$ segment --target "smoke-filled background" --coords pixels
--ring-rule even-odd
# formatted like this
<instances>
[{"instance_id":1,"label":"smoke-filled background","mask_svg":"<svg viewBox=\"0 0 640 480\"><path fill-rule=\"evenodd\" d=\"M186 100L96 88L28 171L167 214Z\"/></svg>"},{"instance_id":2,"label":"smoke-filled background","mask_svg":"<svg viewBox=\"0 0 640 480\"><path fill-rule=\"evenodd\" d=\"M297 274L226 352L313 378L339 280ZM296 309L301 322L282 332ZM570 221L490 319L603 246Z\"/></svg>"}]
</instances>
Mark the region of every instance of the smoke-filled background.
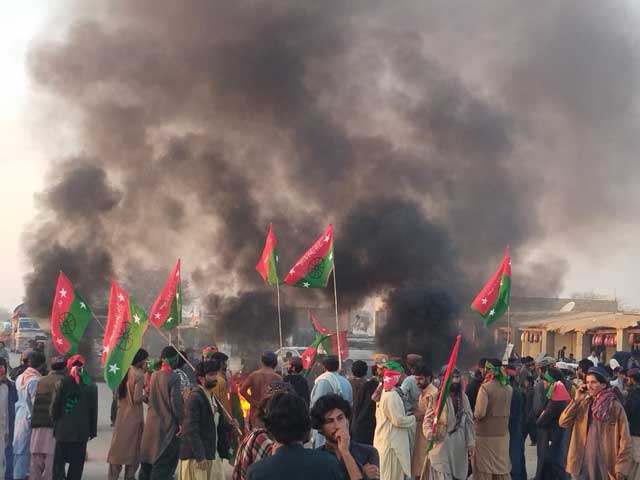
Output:
<instances>
[{"instance_id":1,"label":"smoke-filled background","mask_svg":"<svg viewBox=\"0 0 640 480\"><path fill-rule=\"evenodd\" d=\"M355 307L377 294L386 299L392 316L378 339L381 349L399 353L410 347L439 357L450 348L453 320L494 271L507 244L511 246L514 274L513 295L556 295L561 291L567 264L553 252L553 244L574 242L577 248L594 248L588 241L604 234L610 225L630 218L637 209L635 154L638 150L637 88L639 77L637 18L629 4L591 1L537 2L534 9L519 2L367 1L338 2L118 0L105 5L71 3L30 49L27 66L38 90L46 94L42 116L50 115L47 138L64 134L69 155L54 156L44 190L38 195L38 214L25 235L25 247L34 269L26 276L27 303L37 314L48 314L56 273L61 267L93 302L106 298L112 275L142 294L153 296L177 257L182 257L185 279L221 312L212 328L242 341L250 333L275 337L272 294L254 270L270 221L278 235L282 275L331 222L336 228L336 263L340 309ZM285 305L331 302L333 291L282 290Z\"/></svg>"}]
</instances>

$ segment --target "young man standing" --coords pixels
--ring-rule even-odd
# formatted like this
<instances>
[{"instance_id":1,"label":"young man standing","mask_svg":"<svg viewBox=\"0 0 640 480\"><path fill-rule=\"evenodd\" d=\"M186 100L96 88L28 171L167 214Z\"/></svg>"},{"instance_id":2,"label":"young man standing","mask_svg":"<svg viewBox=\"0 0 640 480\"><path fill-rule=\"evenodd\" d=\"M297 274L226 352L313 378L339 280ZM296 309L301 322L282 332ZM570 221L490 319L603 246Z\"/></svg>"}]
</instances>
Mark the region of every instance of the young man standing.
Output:
<instances>
[{"instance_id":1,"label":"young man standing","mask_svg":"<svg viewBox=\"0 0 640 480\"><path fill-rule=\"evenodd\" d=\"M571 429L570 443L565 470L572 475L572 479L583 480L610 479L623 480L628 476L632 465L632 444L627 417L614 389L609 384L608 374L604 368L597 366L589 369L584 386L578 390L559 418L559 427Z\"/></svg>"},{"instance_id":2,"label":"young man standing","mask_svg":"<svg viewBox=\"0 0 640 480\"><path fill-rule=\"evenodd\" d=\"M143 433L140 452L141 466L139 480L151 480L167 478L171 478L177 467L180 443L179 439L184 411L181 393L180 377L173 370L177 367L179 354L173 346L166 346L161 353L162 367L152 374L150 384L147 417Z\"/></svg>"},{"instance_id":3,"label":"young man standing","mask_svg":"<svg viewBox=\"0 0 640 480\"><path fill-rule=\"evenodd\" d=\"M262 367L250 374L245 380L240 388L240 392L250 405L250 411L249 413L251 429L264 427L264 425L258 414L261 403L266 397L267 386L272 383L277 382L283 382L282 378L275 370L277 363L277 357L275 353L270 351L265 351L261 357Z\"/></svg>"},{"instance_id":4,"label":"young man standing","mask_svg":"<svg viewBox=\"0 0 640 480\"><path fill-rule=\"evenodd\" d=\"M412 476L419 479L422 475L426 454L427 440L423 432L422 423L425 417L426 412L434 408L437 401L438 390L433 384L433 374L431 370L422 363L414 371L415 380L420 392L417 404L413 411L417 424L414 441L414 446L412 456Z\"/></svg>"},{"instance_id":5,"label":"young man standing","mask_svg":"<svg viewBox=\"0 0 640 480\"><path fill-rule=\"evenodd\" d=\"M82 355L74 355L67 360L68 375L55 385L51 406L51 415L54 425L54 436L56 441L54 457L53 476L54 480L81 480L86 456L87 442L97 436L98 400L96 385L91 383L89 376L83 371L84 361ZM65 475L65 466L68 462L68 471Z\"/></svg>"},{"instance_id":6,"label":"young man standing","mask_svg":"<svg viewBox=\"0 0 640 480\"><path fill-rule=\"evenodd\" d=\"M310 400L310 394L309 385L306 378L302 375L303 367L302 361L300 357L291 357L287 366L288 374L284 377L284 381L290 384L294 391L309 404Z\"/></svg>"},{"instance_id":7,"label":"young man standing","mask_svg":"<svg viewBox=\"0 0 640 480\"><path fill-rule=\"evenodd\" d=\"M30 480L50 480L53 475L53 468L55 448L55 441L53 431L53 422L50 412L50 407L55 387L65 376L66 359L63 355L51 358L51 370L48 375L42 377L37 387L31 422L32 431L30 448L31 452L30 473Z\"/></svg>"},{"instance_id":8,"label":"young man standing","mask_svg":"<svg viewBox=\"0 0 640 480\"><path fill-rule=\"evenodd\" d=\"M372 377L364 382L361 388L354 390L352 419L350 423L351 427L351 436L356 442L368 445L372 445L375 431L375 415L376 405L372 397L378 386L375 371L377 367L372 367ZM361 361L355 361L352 367L352 373L356 377L364 381L367 371L367 366L365 362Z\"/></svg>"},{"instance_id":9,"label":"young man standing","mask_svg":"<svg viewBox=\"0 0 640 480\"><path fill-rule=\"evenodd\" d=\"M208 480L224 480L224 473L222 467L222 458L229 458L228 426L221 411L220 404L213 392L217 383L220 366L219 362L214 359L200 363L196 368L196 375L199 386L190 388L185 394L185 415L183 425L180 449L180 459L178 467L180 480L196 480L204 478Z\"/></svg>"},{"instance_id":10,"label":"young man standing","mask_svg":"<svg viewBox=\"0 0 640 480\"><path fill-rule=\"evenodd\" d=\"M325 438L326 442L319 450L325 451L335 456L340 463L345 477L350 480L369 479L379 479L379 458L377 450L373 447L352 441L349 434L349 422L351 418L351 408L348 402L338 395L334 394L328 394L318 399L311 410L310 414L312 427L320 432Z\"/></svg>"}]
</instances>

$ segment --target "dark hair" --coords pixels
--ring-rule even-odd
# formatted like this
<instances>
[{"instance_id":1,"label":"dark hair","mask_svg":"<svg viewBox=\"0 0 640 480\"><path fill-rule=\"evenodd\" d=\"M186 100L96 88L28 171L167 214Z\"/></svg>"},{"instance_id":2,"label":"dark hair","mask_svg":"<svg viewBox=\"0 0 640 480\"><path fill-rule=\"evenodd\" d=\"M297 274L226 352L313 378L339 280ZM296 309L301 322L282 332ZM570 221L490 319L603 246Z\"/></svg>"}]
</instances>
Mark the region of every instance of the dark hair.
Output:
<instances>
[{"instance_id":1,"label":"dark hair","mask_svg":"<svg viewBox=\"0 0 640 480\"><path fill-rule=\"evenodd\" d=\"M330 372L334 372L338 371L339 367L339 360L334 356L327 356L323 361L322 363L325 369Z\"/></svg>"},{"instance_id":2,"label":"dark hair","mask_svg":"<svg viewBox=\"0 0 640 480\"><path fill-rule=\"evenodd\" d=\"M415 376L420 376L429 377L433 380L433 373L431 369L429 368L424 364L420 364L415 368L414 373Z\"/></svg>"},{"instance_id":3,"label":"dark hair","mask_svg":"<svg viewBox=\"0 0 640 480\"><path fill-rule=\"evenodd\" d=\"M7 368L8 370L8 365L7 361L4 357L0 357L0 366L4 366L6 370Z\"/></svg>"},{"instance_id":4,"label":"dark hair","mask_svg":"<svg viewBox=\"0 0 640 480\"><path fill-rule=\"evenodd\" d=\"M45 355L42 352L34 350L31 353L28 357L29 362L28 365L32 368L36 369L42 366L46 361Z\"/></svg>"},{"instance_id":5,"label":"dark hair","mask_svg":"<svg viewBox=\"0 0 640 480\"><path fill-rule=\"evenodd\" d=\"M186 363L185 359L186 357L186 353L184 350L180 350L180 354L177 360L176 368L182 368Z\"/></svg>"},{"instance_id":6,"label":"dark hair","mask_svg":"<svg viewBox=\"0 0 640 480\"><path fill-rule=\"evenodd\" d=\"M627 372L627 376L631 378L635 383L640 384L640 370L630 370Z\"/></svg>"},{"instance_id":7,"label":"dark hair","mask_svg":"<svg viewBox=\"0 0 640 480\"><path fill-rule=\"evenodd\" d=\"M361 378L365 376L368 368L366 362L365 362L361 360L356 360L352 365L351 369L354 376L358 378Z\"/></svg>"},{"instance_id":8,"label":"dark hair","mask_svg":"<svg viewBox=\"0 0 640 480\"><path fill-rule=\"evenodd\" d=\"M303 365L302 360L298 357L291 357L289 360L289 365L294 372L296 373L300 373L303 369Z\"/></svg>"},{"instance_id":9,"label":"dark hair","mask_svg":"<svg viewBox=\"0 0 640 480\"><path fill-rule=\"evenodd\" d=\"M64 361L60 362L52 363L51 366L51 370L56 371L60 371L65 369L66 367L66 362Z\"/></svg>"},{"instance_id":10,"label":"dark hair","mask_svg":"<svg viewBox=\"0 0 640 480\"><path fill-rule=\"evenodd\" d=\"M266 352L262 354L261 358L261 362L266 366L271 368L275 368L277 365L277 356L272 352Z\"/></svg>"},{"instance_id":11,"label":"dark hair","mask_svg":"<svg viewBox=\"0 0 640 480\"><path fill-rule=\"evenodd\" d=\"M578 367L585 373L587 373L589 369L590 368L594 366L593 362L590 360L585 358L585 359L580 360L578 363Z\"/></svg>"},{"instance_id":12,"label":"dark hair","mask_svg":"<svg viewBox=\"0 0 640 480\"><path fill-rule=\"evenodd\" d=\"M178 351L172 346L167 346L163 348L161 352L160 359L163 360L167 358L176 357L174 356L178 355Z\"/></svg>"},{"instance_id":13,"label":"dark hair","mask_svg":"<svg viewBox=\"0 0 640 480\"><path fill-rule=\"evenodd\" d=\"M478 366L481 368L485 368L486 364L486 363L488 360L487 358L483 357L481 357L478 362Z\"/></svg>"},{"instance_id":14,"label":"dark hair","mask_svg":"<svg viewBox=\"0 0 640 480\"><path fill-rule=\"evenodd\" d=\"M214 352L211 356L212 359L216 360L221 364L228 361L229 357L225 354L222 352L217 351L219 352Z\"/></svg>"},{"instance_id":15,"label":"dark hair","mask_svg":"<svg viewBox=\"0 0 640 480\"><path fill-rule=\"evenodd\" d=\"M310 412L311 426L317 430L321 430L325 422L325 415L335 409L341 410L348 419L351 419L352 412L349 403L342 396L332 393L331 394L327 394L319 398L312 407Z\"/></svg>"},{"instance_id":16,"label":"dark hair","mask_svg":"<svg viewBox=\"0 0 640 480\"><path fill-rule=\"evenodd\" d=\"M561 381L563 377L563 376L562 372L558 369L554 367L550 367L547 371L552 378L556 381Z\"/></svg>"},{"instance_id":17,"label":"dark hair","mask_svg":"<svg viewBox=\"0 0 640 480\"><path fill-rule=\"evenodd\" d=\"M207 360L199 363L196 367L195 371L196 377L205 377L207 373L214 373L220 371L220 362L214 359L210 359L212 360Z\"/></svg>"},{"instance_id":18,"label":"dark hair","mask_svg":"<svg viewBox=\"0 0 640 480\"><path fill-rule=\"evenodd\" d=\"M495 367L501 367L502 365L502 361L496 358L490 358L486 360L488 361L487 362L491 364Z\"/></svg>"},{"instance_id":19,"label":"dark hair","mask_svg":"<svg viewBox=\"0 0 640 480\"><path fill-rule=\"evenodd\" d=\"M308 440L310 429L310 419L306 402L296 394L288 393L279 393L274 395L269 403L269 410L264 419L265 426L269 433L280 443L286 445L298 442L304 442Z\"/></svg>"}]
</instances>

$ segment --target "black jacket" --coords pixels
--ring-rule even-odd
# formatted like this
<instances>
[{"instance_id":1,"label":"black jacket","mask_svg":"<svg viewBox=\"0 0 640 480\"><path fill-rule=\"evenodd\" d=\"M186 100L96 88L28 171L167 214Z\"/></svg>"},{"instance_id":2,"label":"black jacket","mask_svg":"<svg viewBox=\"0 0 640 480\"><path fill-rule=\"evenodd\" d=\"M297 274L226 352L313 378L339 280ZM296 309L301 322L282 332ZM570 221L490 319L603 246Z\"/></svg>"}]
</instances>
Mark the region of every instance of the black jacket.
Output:
<instances>
[{"instance_id":1,"label":"black jacket","mask_svg":"<svg viewBox=\"0 0 640 480\"><path fill-rule=\"evenodd\" d=\"M312 449L305 449L300 443L291 445L284 445L277 449L274 455L265 458L251 465L248 470L247 480L269 480L276 479L299 480L347 480L335 456L324 452Z\"/></svg>"},{"instance_id":2,"label":"black jacket","mask_svg":"<svg viewBox=\"0 0 640 480\"><path fill-rule=\"evenodd\" d=\"M220 457L229 459L231 425L226 421L219 402L215 400L220 414L217 429L215 428L213 413L210 402L204 391L201 387L192 387L184 392L184 415L180 448L180 460L195 459L199 461L206 459L211 460L215 458L214 446L217 439L217 451Z\"/></svg>"},{"instance_id":3,"label":"black jacket","mask_svg":"<svg viewBox=\"0 0 640 480\"><path fill-rule=\"evenodd\" d=\"M475 405L478 394L483 381L483 377L477 371L469 382L466 388L465 392L469 400L472 413L475 409Z\"/></svg>"},{"instance_id":4,"label":"black jacket","mask_svg":"<svg viewBox=\"0 0 640 480\"><path fill-rule=\"evenodd\" d=\"M309 385L305 377L301 375L287 375L284 377L284 381L289 383L297 395L304 399L308 406L310 403L310 392Z\"/></svg>"},{"instance_id":5,"label":"black jacket","mask_svg":"<svg viewBox=\"0 0 640 480\"><path fill-rule=\"evenodd\" d=\"M54 436L57 442L86 442L97 435L98 399L96 385L77 384L71 376L66 376L55 385L50 412L54 425Z\"/></svg>"},{"instance_id":6,"label":"black jacket","mask_svg":"<svg viewBox=\"0 0 640 480\"><path fill-rule=\"evenodd\" d=\"M630 432L631 436L640 436L640 387L634 387L629 392L625 404L625 411L628 419Z\"/></svg>"},{"instance_id":7,"label":"black jacket","mask_svg":"<svg viewBox=\"0 0 640 480\"><path fill-rule=\"evenodd\" d=\"M375 417L376 403L370 398L378 386L378 382L374 377L366 382L359 392L356 398L353 399L353 407L352 420L350 426L352 441L363 444L372 445L376 426L376 419Z\"/></svg>"},{"instance_id":8,"label":"black jacket","mask_svg":"<svg viewBox=\"0 0 640 480\"><path fill-rule=\"evenodd\" d=\"M53 422L50 413L50 409L54 391L56 384L63 379L65 375L64 370L53 370L46 376L41 378L38 384L33 407L33 411L31 421L31 428L53 428Z\"/></svg>"}]
</instances>

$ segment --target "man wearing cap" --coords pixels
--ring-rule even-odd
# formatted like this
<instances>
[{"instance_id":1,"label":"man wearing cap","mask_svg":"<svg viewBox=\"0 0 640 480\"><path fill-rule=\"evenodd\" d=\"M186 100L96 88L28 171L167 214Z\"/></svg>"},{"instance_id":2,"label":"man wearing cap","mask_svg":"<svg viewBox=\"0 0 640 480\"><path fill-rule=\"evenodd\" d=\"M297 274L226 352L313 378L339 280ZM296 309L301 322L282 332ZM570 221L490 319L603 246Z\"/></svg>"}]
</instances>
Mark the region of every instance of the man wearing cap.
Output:
<instances>
[{"instance_id":1,"label":"man wearing cap","mask_svg":"<svg viewBox=\"0 0 640 480\"><path fill-rule=\"evenodd\" d=\"M241 395L247 400L250 405L250 429L264 427L264 423L258 414L260 405L266 396L267 386L274 382L283 382L282 377L274 370L277 366L277 357L275 353L271 351L264 351L261 357L262 367L250 374L243 383L240 389Z\"/></svg>"},{"instance_id":2,"label":"man wearing cap","mask_svg":"<svg viewBox=\"0 0 640 480\"><path fill-rule=\"evenodd\" d=\"M55 385L50 410L54 426L54 436L56 441L54 454L53 479L81 480L86 458L87 442L97 436L98 398L96 385L92 383L89 376L84 370L84 358L80 355L74 355L67 360L67 368L70 373ZM69 464L68 470L65 475L65 464Z\"/></svg>"},{"instance_id":3,"label":"man wearing cap","mask_svg":"<svg viewBox=\"0 0 640 480\"><path fill-rule=\"evenodd\" d=\"M473 457L473 474L474 480L506 480L510 479L511 465L509 451L509 420L512 395L512 388L508 383L508 379L502 370L500 359L489 359L486 364L485 379L479 390L474 412L476 441L475 451Z\"/></svg>"},{"instance_id":4,"label":"man wearing cap","mask_svg":"<svg viewBox=\"0 0 640 480\"><path fill-rule=\"evenodd\" d=\"M179 436L181 432L184 410L179 376L173 371L177 367L179 354L173 346L166 346L161 353L162 364L159 370L152 374L150 384L147 417L143 432L140 453L141 466L139 480L145 480L171 478L177 467L180 447Z\"/></svg>"},{"instance_id":5,"label":"man wearing cap","mask_svg":"<svg viewBox=\"0 0 640 480\"><path fill-rule=\"evenodd\" d=\"M403 480L411 475L411 466L410 433L412 434L416 425L415 417L411 415L406 416L403 402L397 386L401 381L404 374L401 366L395 362L390 362L384 365L382 372L383 390L376 411L376 428L374 438L374 446L380 455L380 478L386 480Z\"/></svg>"},{"instance_id":6,"label":"man wearing cap","mask_svg":"<svg viewBox=\"0 0 640 480\"><path fill-rule=\"evenodd\" d=\"M566 469L572 476L572 480L592 480L611 479L622 480L628 477L632 462L632 443L626 414L614 389L610 387L608 374L604 368L597 366L589 369L584 386L577 390L575 395L562 413L559 419L559 427L571 429L571 434Z\"/></svg>"},{"instance_id":7,"label":"man wearing cap","mask_svg":"<svg viewBox=\"0 0 640 480\"><path fill-rule=\"evenodd\" d=\"M64 356L56 356L51 359L51 371L38 382L31 421L32 433L30 447L31 452L30 471L30 480L52 479L55 448L55 441L53 433L53 421L50 414L50 407L55 387L65 377L66 360Z\"/></svg>"},{"instance_id":8,"label":"man wearing cap","mask_svg":"<svg viewBox=\"0 0 640 480\"><path fill-rule=\"evenodd\" d=\"M408 354L406 357L406 362L408 375L402 383L401 388L403 395L403 400L406 412L412 412L417 405L420 394L420 390L417 384L415 376L415 370L422 361L422 356L417 354Z\"/></svg>"}]
</instances>

